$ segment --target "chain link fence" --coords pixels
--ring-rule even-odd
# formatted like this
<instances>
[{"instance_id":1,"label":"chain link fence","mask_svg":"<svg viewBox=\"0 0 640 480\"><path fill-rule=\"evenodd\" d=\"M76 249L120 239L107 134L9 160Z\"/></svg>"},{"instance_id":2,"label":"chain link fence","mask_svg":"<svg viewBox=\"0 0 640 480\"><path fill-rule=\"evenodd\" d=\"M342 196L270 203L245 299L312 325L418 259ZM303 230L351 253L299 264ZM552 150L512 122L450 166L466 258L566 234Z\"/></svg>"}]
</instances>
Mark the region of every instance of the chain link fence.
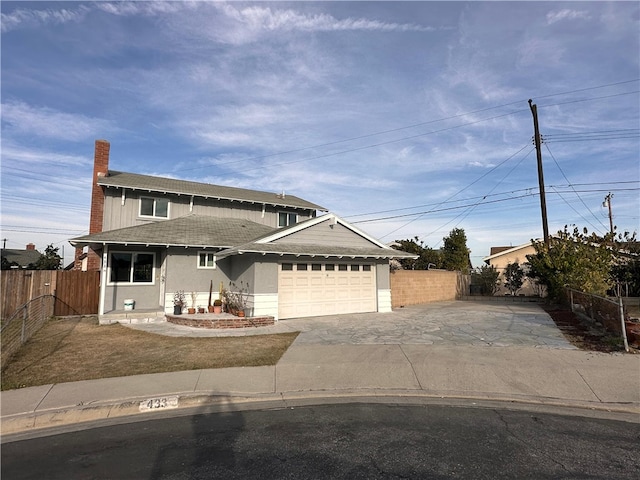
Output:
<instances>
[{"instance_id":1,"label":"chain link fence","mask_svg":"<svg viewBox=\"0 0 640 480\"><path fill-rule=\"evenodd\" d=\"M604 328L613 333L621 336L624 344L625 351L629 351L628 339L626 334L624 305L621 296L615 300L567 288L567 294L570 304L572 312L580 314L588 317L593 321L602 324Z\"/></svg>"},{"instance_id":2,"label":"chain link fence","mask_svg":"<svg viewBox=\"0 0 640 480\"><path fill-rule=\"evenodd\" d=\"M54 313L55 299L55 295L41 295L20 306L11 316L6 319L2 319L2 323L0 328L1 348L1 367L3 370L11 358L28 339L37 332Z\"/></svg>"}]
</instances>

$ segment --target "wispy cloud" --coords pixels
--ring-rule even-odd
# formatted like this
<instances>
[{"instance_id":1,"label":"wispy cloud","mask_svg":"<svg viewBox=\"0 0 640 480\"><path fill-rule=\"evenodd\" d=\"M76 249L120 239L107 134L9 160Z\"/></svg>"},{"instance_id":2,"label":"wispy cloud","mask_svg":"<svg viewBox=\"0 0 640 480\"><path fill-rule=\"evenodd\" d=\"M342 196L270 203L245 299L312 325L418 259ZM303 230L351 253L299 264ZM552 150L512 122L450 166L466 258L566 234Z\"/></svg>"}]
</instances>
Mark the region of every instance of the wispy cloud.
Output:
<instances>
[{"instance_id":1,"label":"wispy cloud","mask_svg":"<svg viewBox=\"0 0 640 480\"><path fill-rule=\"evenodd\" d=\"M326 13L305 13L295 9L285 9L269 6L257 5L242 7L232 3L216 3L205 3L196 15L184 16L169 19L167 23L179 32L186 32L195 37L205 38L220 43L240 45L258 42L267 36L272 37L276 34L285 34L327 32L379 32L383 33L394 32L428 32L436 30L435 27L409 23L387 22L372 18L350 16L342 19Z\"/></svg>"},{"instance_id":2,"label":"wispy cloud","mask_svg":"<svg viewBox=\"0 0 640 480\"><path fill-rule=\"evenodd\" d=\"M549 25L565 20L587 20L591 18L588 12L583 10L561 9L563 10L555 10L547 13L546 18Z\"/></svg>"},{"instance_id":3,"label":"wispy cloud","mask_svg":"<svg viewBox=\"0 0 640 480\"><path fill-rule=\"evenodd\" d=\"M196 8L200 2L182 1L178 2L156 1L131 1L127 2L97 2L94 4L95 8L109 14L120 16L139 16L137 15L151 16L169 14L175 13L186 10L191 10Z\"/></svg>"},{"instance_id":4,"label":"wispy cloud","mask_svg":"<svg viewBox=\"0 0 640 480\"><path fill-rule=\"evenodd\" d=\"M290 9L283 10L279 9L273 9L269 7L255 6L243 8L238 8L230 4L216 4L219 9L229 17L255 30L284 31L301 31L308 32L331 31L430 31L434 28L414 24L386 22L364 18L354 18L338 19L328 14L315 14L311 15L303 14Z\"/></svg>"},{"instance_id":5,"label":"wispy cloud","mask_svg":"<svg viewBox=\"0 0 640 480\"><path fill-rule=\"evenodd\" d=\"M117 127L105 120L80 114L73 114L61 112L48 108L38 108L19 101L10 101L2 104L2 113L3 131L15 134L51 138L59 140L82 141L93 139L99 136L117 131Z\"/></svg>"},{"instance_id":6,"label":"wispy cloud","mask_svg":"<svg viewBox=\"0 0 640 480\"><path fill-rule=\"evenodd\" d=\"M7 141L3 141L2 152L3 167L11 166L11 161L22 167L36 167L46 165L81 166L87 166L92 164L92 159L84 156L59 153L58 152L32 148L23 146L19 146Z\"/></svg>"},{"instance_id":7,"label":"wispy cloud","mask_svg":"<svg viewBox=\"0 0 640 480\"><path fill-rule=\"evenodd\" d=\"M70 22L78 22L83 20L90 11L90 8L84 5L81 5L75 9L57 9L31 10L19 8L7 14L1 13L1 31L4 33L20 28L32 28L52 24L64 24Z\"/></svg>"}]
</instances>

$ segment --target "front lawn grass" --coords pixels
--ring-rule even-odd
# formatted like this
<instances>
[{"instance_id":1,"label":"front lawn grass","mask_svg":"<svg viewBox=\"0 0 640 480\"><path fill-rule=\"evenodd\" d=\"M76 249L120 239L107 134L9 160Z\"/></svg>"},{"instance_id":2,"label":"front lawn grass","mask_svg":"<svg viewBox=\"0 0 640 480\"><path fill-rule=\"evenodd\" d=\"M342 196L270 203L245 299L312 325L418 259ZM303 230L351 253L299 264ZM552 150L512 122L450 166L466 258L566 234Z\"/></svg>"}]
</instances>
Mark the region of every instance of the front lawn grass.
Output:
<instances>
[{"instance_id":1,"label":"front lawn grass","mask_svg":"<svg viewBox=\"0 0 640 480\"><path fill-rule=\"evenodd\" d=\"M1 386L2 390L57 383L122 376L199 369L275 365L297 336L298 332L280 334L232 337L189 338L164 336L131 329L119 324L99 326L96 317L75 319L51 319L20 349L2 373Z\"/></svg>"}]
</instances>

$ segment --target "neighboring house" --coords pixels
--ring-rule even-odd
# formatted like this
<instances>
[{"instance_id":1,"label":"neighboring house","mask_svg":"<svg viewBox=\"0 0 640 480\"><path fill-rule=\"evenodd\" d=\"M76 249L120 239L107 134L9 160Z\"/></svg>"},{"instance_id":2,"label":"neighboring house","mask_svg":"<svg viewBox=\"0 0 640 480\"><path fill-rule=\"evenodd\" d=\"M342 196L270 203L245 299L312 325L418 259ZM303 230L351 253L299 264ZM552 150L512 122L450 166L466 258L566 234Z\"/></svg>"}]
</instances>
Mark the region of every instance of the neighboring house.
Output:
<instances>
[{"instance_id":1,"label":"neighboring house","mask_svg":"<svg viewBox=\"0 0 640 480\"><path fill-rule=\"evenodd\" d=\"M516 262L527 271L527 267L523 265L527 262L526 255L531 255L536 253L534 248L530 242L516 247L511 246L501 247L491 247L489 256L482 259L488 265L495 267L500 274L500 287L495 295L505 295L510 294L509 290L504 286L504 272L508 264ZM525 277L523 287L518 291L517 295L535 296L539 293L535 285L530 279Z\"/></svg>"},{"instance_id":2,"label":"neighboring house","mask_svg":"<svg viewBox=\"0 0 640 480\"><path fill-rule=\"evenodd\" d=\"M72 239L71 243L76 249L76 269L102 270L99 314L122 310L125 299L134 299L136 309L161 309L168 313L173 310L173 296L176 291L183 290L190 305L190 292L196 292L198 305L207 306L211 281L215 300L221 282L226 289L245 290L254 315L270 315L277 319L343 313L390 311L389 259L413 256L388 247L320 206L295 196L113 171L108 170L109 142L98 140L96 145L89 235Z\"/></svg>"},{"instance_id":3,"label":"neighboring house","mask_svg":"<svg viewBox=\"0 0 640 480\"><path fill-rule=\"evenodd\" d=\"M17 249L2 249L1 252L2 264L14 269L27 269L32 267L41 257L41 253L35 249L35 245L32 243L28 243L25 250Z\"/></svg>"}]
</instances>

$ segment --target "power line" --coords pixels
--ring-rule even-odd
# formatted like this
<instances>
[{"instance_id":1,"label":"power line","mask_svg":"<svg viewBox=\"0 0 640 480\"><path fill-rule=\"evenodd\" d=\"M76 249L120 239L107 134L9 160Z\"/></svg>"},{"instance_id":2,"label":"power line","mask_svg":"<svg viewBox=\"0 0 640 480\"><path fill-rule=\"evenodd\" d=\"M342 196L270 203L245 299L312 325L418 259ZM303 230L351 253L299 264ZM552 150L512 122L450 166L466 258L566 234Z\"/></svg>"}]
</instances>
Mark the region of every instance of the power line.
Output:
<instances>
[{"instance_id":1,"label":"power line","mask_svg":"<svg viewBox=\"0 0 640 480\"><path fill-rule=\"evenodd\" d=\"M568 104L584 102L589 101L604 99L628 95L640 93L640 90L636 90L634 91L626 92L597 97L588 98L584 99L578 99L564 102L560 102L551 104L542 105L540 106L544 108L554 106L564 105Z\"/></svg>"},{"instance_id":2,"label":"power line","mask_svg":"<svg viewBox=\"0 0 640 480\"><path fill-rule=\"evenodd\" d=\"M477 205L486 205L500 203L518 199L537 196L538 192L533 192L501 199L492 200L483 202L478 202L439 209L433 209L426 211L416 212L361 220L351 221L352 224L371 223L393 220L415 216L421 216L432 213L436 213L471 207ZM594 190L576 190L576 192L583 193L598 193L612 191L616 191L618 190L604 189L596 189ZM640 187L638 188L621 189L624 191L640 191ZM560 195L560 192L550 192L553 193ZM385 237L395 232L396 231L388 233Z\"/></svg>"},{"instance_id":3,"label":"power line","mask_svg":"<svg viewBox=\"0 0 640 480\"><path fill-rule=\"evenodd\" d=\"M491 173L524 150L529 145L524 145L523 147L506 159L491 169L471 183L462 189L455 193L445 200L437 205L437 207L447 202L455 197ZM392 234L405 227L411 223L419 219L421 217L418 217L382 236L384 238ZM430 213L428 212L424 212L423 214Z\"/></svg>"},{"instance_id":4,"label":"power line","mask_svg":"<svg viewBox=\"0 0 640 480\"><path fill-rule=\"evenodd\" d=\"M576 132L562 133L546 134L544 135L545 139L548 138L564 136L575 136L592 135L615 134L629 134L633 133L636 134L640 133L640 129L618 129L614 130L593 131L587 132Z\"/></svg>"},{"instance_id":5,"label":"power line","mask_svg":"<svg viewBox=\"0 0 640 480\"><path fill-rule=\"evenodd\" d=\"M423 204L406 207L363 213L347 215L342 218L349 219L364 216L382 214L427 207L441 205L448 202L435 202L428 204ZM506 195L528 191L534 193L533 191L538 189L538 186L533 186L531 187L525 188L490 194L484 195L480 195L457 200L452 200L452 202L458 202L469 201L481 198L485 198L495 196ZM631 181L602 182L592 183L578 183L563 185L548 185L548 187L552 189L563 188L569 188L578 186L609 185L640 183L640 180L635 180ZM605 190L586 190L581 192L599 192ZM610 187L607 191L621 191L625 189L612 189Z\"/></svg>"},{"instance_id":6,"label":"power line","mask_svg":"<svg viewBox=\"0 0 640 480\"><path fill-rule=\"evenodd\" d=\"M553 154L550 150L547 144L544 145L551 156L555 164L568 184L570 184L570 182ZM596 220L598 220L605 230L606 232L606 227L600 220L600 219L595 216L591 210L582 199L578 193L572 187L572 189L580 201L583 205ZM596 230L600 230L594 226L586 219L579 214L580 216Z\"/></svg>"},{"instance_id":7,"label":"power line","mask_svg":"<svg viewBox=\"0 0 640 480\"><path fill-rule=\"evenodd\" d=\"M290 154L317 148L321 148L391 133L418 127L475 114L519 104L526 102L524 99L495 106L484 108L433 120L357 136L335 141L323 143L305 147L237 160L216 164L216 166L226 165L230 165L243 162L251 162L282 155ZM337 155L388 144L444 131L449 129L462 127L516 113L520 113L523 109L510 113L489 118L444 129L413 136L405 137L395 140L343 151L332 154L315 157L283 163L273 164L270 166L277 166L321 158L326 156ZM536 98L546 98L577 93L626 84L640 81L640 78L579 89L558 93L536 96ZM201 165L201 166L189 168L181 168L180 171L190 171L204 168L208 168L214 165ZM625 92L625 93L603 97L597 97L593 99L608 98L612 96L623 95L635 92ZM560 105L561 103L556 104L550 104L546 106ZM585 99L577 101L587 101L590 99Z\"/></svg>"},{"instance_id":8,"label":"power line","mask_svg":"<svg viewBox=\"0 0 640 480\"><path fill-rule=\"evenodd\" d=\"M417 138L447 131L475 124L494 119L512 115L526 110L517 110L514 111L479 120L440 129L415 135L392 140L336 152L284 162L267 165L271 167L286 165L335 156L387 145ZM257 166L255 167L242 169L245 171L255 170L264 168L264 166Z\"/></svg>"},{"instance_id":9,"label":"power line","mask_svg":"<svg viewBox=\"0 0 640 480\"><path fill-rule=\"evenodd\" d=\"M441 230L451 223L459 218L459 219L454 228L457 228L463 220L469 216L473 210L484 201L487 197L485 194L482 199L473 205L467 210L459 215L455 217L450 221L441 226L427 235L428 237ZM532 150L530 150L527 154L519 160L517 164L513 166L501 180L490 190L488 195L492 193L505 179L509 177L518 166L531 154ZM437 247L442 240L439 240L433 247Z\"/></svg>"}]
</instances>

